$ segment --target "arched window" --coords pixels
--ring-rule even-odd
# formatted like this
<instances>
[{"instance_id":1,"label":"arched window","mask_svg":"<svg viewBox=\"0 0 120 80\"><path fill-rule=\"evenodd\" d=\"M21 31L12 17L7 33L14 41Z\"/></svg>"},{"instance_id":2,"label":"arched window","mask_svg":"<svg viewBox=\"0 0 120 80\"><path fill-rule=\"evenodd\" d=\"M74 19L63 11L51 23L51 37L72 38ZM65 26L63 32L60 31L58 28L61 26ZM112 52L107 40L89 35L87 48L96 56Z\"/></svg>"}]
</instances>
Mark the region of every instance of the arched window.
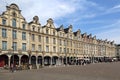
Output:
<instances>
[{"instance_id":1,"label":"arched window","mask_svg":"<svg viewBox=\"0 0 120 80\"><path fill-rule=\"evenodd\" d=\"M16 27L16 19L12 19L12 26L15 27Z\"/></svg>"}]
</instances>

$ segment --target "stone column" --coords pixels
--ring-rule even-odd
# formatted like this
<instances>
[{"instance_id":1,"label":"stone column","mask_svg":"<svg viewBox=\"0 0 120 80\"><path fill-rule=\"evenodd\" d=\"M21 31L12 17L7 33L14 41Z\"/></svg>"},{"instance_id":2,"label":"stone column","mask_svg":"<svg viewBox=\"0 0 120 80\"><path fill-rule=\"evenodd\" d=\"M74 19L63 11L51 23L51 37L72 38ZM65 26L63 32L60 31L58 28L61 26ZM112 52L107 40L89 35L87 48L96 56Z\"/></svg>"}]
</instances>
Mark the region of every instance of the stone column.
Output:
<instances>
[{"instance_id":1,"label":"stone column","mask_svg":"<svg viewBox=\"0 0 120 80\"><path fill-rule=\"evenodd\" d=\"M42 55L43 55L42 58L42 67L44 67L44 58L45 52L43 50Z\"/></svg>"},{"instance_id":2,"label":"stone column","mask_svg":"<svg viewBox=\"0 0 120 80\"><path fill-rule=\"evenodd\" d=\"M19 55L19 66L21 66L21 59L22 55Z\"/></svg>"},{"instance_id":3,"label":"stone column","mask_svg":"<svg viewBox=\"0 0 120 80\"><path fill-rule=\"evenodd\" d=\"M51 61L54 61L52 57L51 55L50 65L51 67L53 62Z\"/></svg>"},{"instance_id":4,"label":"stone column","mask_svg":"<svg viewBox=\"0 0 120 80\"><path fill-rule=\"evenodd\" d=\"M52 52L50 52L51 58L50 63L50 65L51 67L53 62L51 61L54 61L52 57Z\"/></svg>"},{"instance_id":5,"label":"stone column","mask_svg":"<svg viewBox=\"0 0 120 80\"><path fill-rule=\"evenodd\" d=\"M10 68L10 63L11 55L8 55L8 65Z\"/></svg>"}]
</instances>

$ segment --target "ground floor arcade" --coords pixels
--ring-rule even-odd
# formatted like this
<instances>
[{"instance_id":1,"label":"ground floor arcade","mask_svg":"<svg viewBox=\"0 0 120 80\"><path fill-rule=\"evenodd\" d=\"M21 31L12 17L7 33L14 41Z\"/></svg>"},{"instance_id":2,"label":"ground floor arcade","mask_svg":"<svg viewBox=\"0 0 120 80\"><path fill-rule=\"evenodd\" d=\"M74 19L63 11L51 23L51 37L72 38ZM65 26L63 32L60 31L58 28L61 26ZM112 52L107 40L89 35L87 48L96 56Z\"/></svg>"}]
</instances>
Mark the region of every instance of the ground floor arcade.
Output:
<instances>
[{"instance_id":1,"label":"ground floor arcade","mask_svg":"<svg viewBox=\"0 0 120 80\"><path fill-rule=\"evenodd\" d=\"M0 67L3 67L7 65L9 67L12 65L10 64L18 65L16 66L27 65L31 65L35 67L37 66L35 65L44 66L48 66L59 65L57 66L62 65L80 65L84 62L89 63L94 63L95 61L100 62L102 62L106 60L106 57L92 57L94 56L90 57L86 56L85 58L85 56L82 58L75 56L67 56L63 55L65 56L61 56L51 55L53 56L47 55L34 55L18 54L11 54L13 55L7 54L3 54L1 55L0 56Z\"/></svg>"}]
</instances>

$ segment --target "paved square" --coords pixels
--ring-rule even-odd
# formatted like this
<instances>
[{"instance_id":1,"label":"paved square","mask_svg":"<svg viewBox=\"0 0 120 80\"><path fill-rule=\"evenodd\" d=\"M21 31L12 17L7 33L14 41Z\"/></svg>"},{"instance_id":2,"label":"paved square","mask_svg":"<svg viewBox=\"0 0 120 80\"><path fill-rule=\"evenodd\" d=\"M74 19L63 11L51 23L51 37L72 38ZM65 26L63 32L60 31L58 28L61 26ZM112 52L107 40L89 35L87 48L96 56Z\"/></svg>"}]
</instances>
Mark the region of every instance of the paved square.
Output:
<instances>
[{"instance_id":1,"label":"paved square","mask_svg":"<svg viewBox=\"0 0 120 80\"><path fill-rule=\"evenodd\" d=\"M102 63L92 64L84 66L74 66L60 67L56 67L44 68L37 70L30 70L18 71L14 73L13 73L6 71L1 71L0 74L0 80L120 80L120 62L116 62L114 63Z\"/></svg>"}]
</instances>

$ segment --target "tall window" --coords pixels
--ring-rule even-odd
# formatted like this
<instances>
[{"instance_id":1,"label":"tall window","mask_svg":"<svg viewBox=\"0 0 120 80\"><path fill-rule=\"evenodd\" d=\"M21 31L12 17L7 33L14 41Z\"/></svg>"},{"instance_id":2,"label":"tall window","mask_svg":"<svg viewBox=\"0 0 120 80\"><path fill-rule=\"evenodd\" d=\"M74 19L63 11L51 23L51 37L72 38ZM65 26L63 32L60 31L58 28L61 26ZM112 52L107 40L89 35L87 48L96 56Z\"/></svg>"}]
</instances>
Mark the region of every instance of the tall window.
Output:
<instances>
[{"instance_id":1,"label":"tall window","mask_svg":"<svg viewBox=\"0 0 120 80\"><path fill-rule=\"evenodd\" d=\"M6 25L6 20L4 19L2 19L2 24L5 25Z\"/></svg>"},{"instance_id":2,"label":"tall window","mask_svg":"<svg viewBox=\"0 0 120 80\"><path fill-rule=\"evenodd\" d=\"M46 43L49 43L49 39L50 38L46 37Z\"/></svg>"},{"instance_id":3,"label":"tall window","mask_svg":"<svg viewBox=\"0 0 120 80\"><path fill-rule=\"evenodd\" d=\"M71 48L71 52L72 54L72 50Z\"/></svg>"},{"instance_id":4,"label":"tall window","mask_svg":"<svg viewBox=\"0 0 120 80\"><path fill-rule=\"evenodd\" d=\"M53 38L53 44L56 44L56 40L57 39Z\"/></svg>"},{"instance_id":5,"label":"tall window","mask_svg":"<svg viewBox=\"0 0 120 80\"><path fill-rule=\"evenodd\" d=\"M2 50L7 50L7 41L2 41Z\"/></svg>"},{"instance_id":6,"label":"tall window","mask_svg":"<svg viewBox=\"0 0 120 80\"><path fill-rule=\"evenodd\" d=\"M13 39L16 39L17 37L17 31L15 30L13 30L12 35Z\"/></svg>"},{"instance_id":7,"label":"tall window","mask_svg":"<svg viewBox=\"0 0 120 80\"><path fill-rule=\"evenodd\" d=\"M42 45L38 45L38 51L42 51L41 46Z\"/></svg>"},{"instance_id":8,"label":"tall window","mask_svg":"<svg viewBox=\"0 0 120 80\"><path fill-rule=\"evenodd\" d=\"M2 37L7 37L7 30L3 28L2 29Z\"/></svg>"},{"instance_id":9,"label":"tall window","mask_svg":"<svg viewBox=\"0 0 120 80\"><path fill-rule=\"evenodd\" d=\"M60 38L60 45L62 45L62 42Z\"/></svg>"},{"instance_id":10,"label":"tall window","mask_svg":"<svg viewBox=\"0 0 120 80\"><path fill-rule=\"evenodd\" d=\"M35 39L35 35L33 33L32 35L32 39L34 42Z\"/></svg>"},{"instance_id":11,"label":"tall window","mask_svg":"<svg viewBox=\"0 0 120 80\"><path fill-rule=\"evenodd\" d=\"M56 48L57 47L53 46L53 52L56 52Z\"/></svg>"},{"instance_id":12,"label":"tall window","mask_svg":"<svg viewBox=\"0 0 120 80\"><path fill-rule=\"evenodd\" d=\"M16 19L12 19L12 26L15 27L16 27Z\"/></svg>"},{"instance_id":13,"label":"tall window","mask_svg":"<svg viewBox=\"0 0 120 80\"><path fill-rule=\"evenodd\" d=\"M66 46L66 41L64 39L64 46Z\"/></svg>"},{"instance_id":14,"label":"tall window","mask_svg":"<svg viewBox=\"0 0 120 80\"><path fill-rule=\"evenodd\" d=\"M26 51L26 43L22 43L22 50L25 51Z\"/></svg>"},{"instance_id":15,"label":"tall window","mask_svg":"<svg viewBox=\"0 0 120 80\"><path fill-rule=\"evenodd\" d=\"M25 29L25 24L22 24L22 28Z\"/></svg>"},{"instance_id":16,"label":"tall window","mask_svg":"<svg viewBox=\"0 0 120 80\"><path fill-rule=\"evenodd\" d=\"M49 46L46 46L46 52L49 52Z\"/></svg>"},{"instance_id":17,"label":"tall window","mask_svg":"<svg viewBox=\"0 0 120 80\"><path fill-rule=\"evenodd\" d=\"M69 53L69 48L67 48L67 53Z\"/></svg>"},{"instance_id":18,"label":"tall window","mask_svg":"<svg viewBox=\"0 0 120 80\"><path fill-rule=\"evenodd\" d=\"M55 35L55 31L53 31L53 35Z\"/></svg>"},{"instance_id":19,"label":"tall window","mask_svg":"<svg viewBox=\"0 0 120 80\"><path fill-rule=\"evenodd\" d=\"M41 35L38 36L38 41L41 42Z\"/></svg>"},{"instance_id":20,"label":"tall window","mask_svg":"<svg viewBox=\"0 0 120 80\"><path fill-rule=\"evenodd\" d=\"M35 44L32 44L32 51L35 51Z\"/></svg>"},{"instance_id":21,"label":"tall window","mask_svg":"<svg viewBox=\"0 0 120 80\"><path fill-rule=\"evenodd\" d=\"M66 48L64 48L64 53L66 53Z\"/></svg>"},{"instance_id":22,"label":"tall window","mask_svg":"<svg viewBox=\"0 0 120 80\"><path fill-rule=\"evenodd\" d=\"M46 30L46 34L49 34L49 30L47 28Z\"/></svg>"},{"instance_id":23,"label":"tall window","mask_svg":"<svg viewBox=\"0 0 120 80\"><path fill-rule=\"evenodd\" d=\"M22 32L22 40L26 40L26 32Z\"/></svg>"},{"instance_id":24,"label":"tall window","mask_svg":"<svg viewBox=\"0 0 120 80\"><path fill-rule=\"evenodd\" d=\"M13 50L15 50L16 52L17 48L17 43L15 42L13 42Z\"/></svg>"},{"instance_id":25,"label":"tall window","mask_svg":"<svg viewBox=\"0 0 120 80\"><path fill-rule=\"evenodd\" d=\"M62 52L62 47L60 47L60 52Z\"/></svg>"}]
</instances>

